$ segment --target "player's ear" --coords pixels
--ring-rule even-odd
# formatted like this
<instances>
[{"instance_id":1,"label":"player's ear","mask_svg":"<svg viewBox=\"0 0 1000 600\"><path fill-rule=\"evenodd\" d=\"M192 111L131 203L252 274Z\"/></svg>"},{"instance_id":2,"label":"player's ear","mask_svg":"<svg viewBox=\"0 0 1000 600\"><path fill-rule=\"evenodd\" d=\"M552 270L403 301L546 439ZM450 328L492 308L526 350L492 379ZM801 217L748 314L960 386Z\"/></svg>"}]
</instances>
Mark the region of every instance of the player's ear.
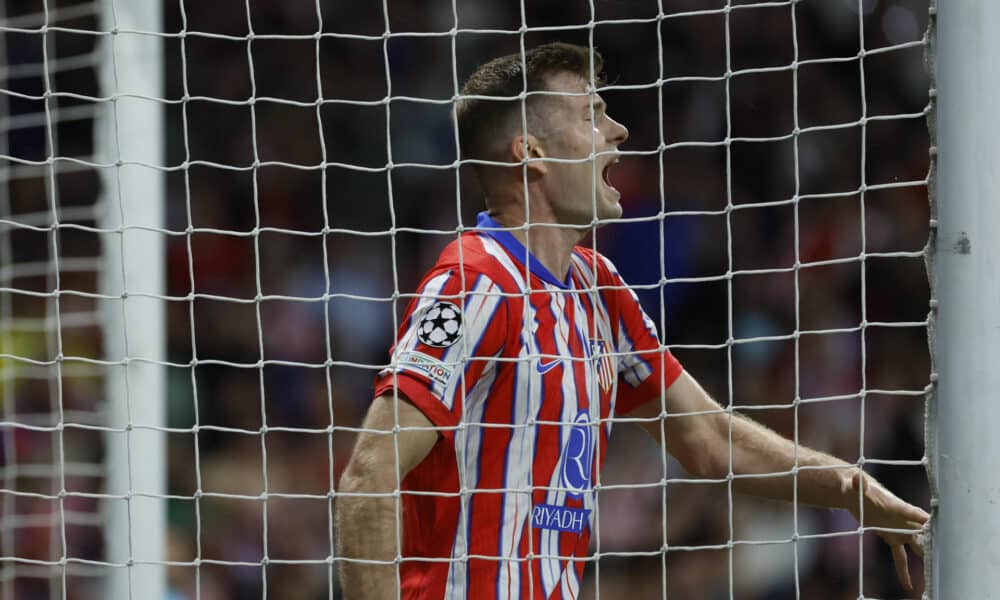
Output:
<instances>
[{"instance_id":1,"label":"player's ear","mask_svg":"<svg viewBox=\"0 0 1000 600\"><path fill-rule=\"evenodd\" d=\"M510 143L510 153L514 158L514 162L522 163L527 159L527 168L530 175L544 175L548 169L548 163L540 159L546 158L546 153L540 140L535 136L530 133L526 135L518 135L514 136Z\"/></svg>"}]
</instances>

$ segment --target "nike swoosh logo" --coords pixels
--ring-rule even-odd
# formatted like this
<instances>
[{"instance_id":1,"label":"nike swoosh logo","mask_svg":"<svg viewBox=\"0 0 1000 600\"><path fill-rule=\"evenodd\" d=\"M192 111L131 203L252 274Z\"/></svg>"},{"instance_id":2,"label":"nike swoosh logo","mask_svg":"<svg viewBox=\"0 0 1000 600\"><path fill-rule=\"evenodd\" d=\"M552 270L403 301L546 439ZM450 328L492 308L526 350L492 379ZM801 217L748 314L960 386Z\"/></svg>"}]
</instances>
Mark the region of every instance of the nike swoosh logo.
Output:
<instances>
[{"instance_id":1,"label":"nike swoosh logo","mask_svg":"<svg viewBox=\"0 0 1000 600\"><path fill-rule=\"evenodd\" d=\"M556 366L560 364L561 360L559 359L554 359L547 362L541 360L537 363L536 368L537 372L541 374L545 374L546 373Z\"/></svg>"}]
</instances>

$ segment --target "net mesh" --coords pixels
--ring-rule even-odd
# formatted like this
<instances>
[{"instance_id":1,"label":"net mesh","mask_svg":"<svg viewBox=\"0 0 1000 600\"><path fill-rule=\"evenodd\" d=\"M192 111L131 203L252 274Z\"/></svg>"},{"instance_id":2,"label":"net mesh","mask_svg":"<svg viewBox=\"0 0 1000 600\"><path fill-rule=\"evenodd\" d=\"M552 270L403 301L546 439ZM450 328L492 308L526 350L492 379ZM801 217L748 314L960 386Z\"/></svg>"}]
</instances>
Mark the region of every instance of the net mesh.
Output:
<instances>
[{"instance_id":1,"label":"net mesh","mask_svg":"<svg viewBox=\"0 0 1000 600\"><path fill-rule=\"evenodd\" d=\"M167 551L164 559L171 598L339 597L333 518L337 486L402 312L439 250L472 224L483 203L458 151L451 111L464 76L487 59L557 39L600 48L613 78L599 91L631 134L615 178L626 213L586 241L613 260L655 321L668 348L729 411L744 412L794 440L863 466L906 500L928 506L923 435L924 399L931 371L927 347L927 77L924 63L928 9L926 0L478 2L289 3L252 0L187 3L165 0L163 38L166 168L167 205L162 237L167 249L166 307L167 360L167 420L158 430L167 442ZM96 100L116 94L97 86L98 5L7 1L0 25L6 64L0 82L0 367L2 418L0 589L3 597L101 597L99 575L125 566L105 555L99 501L105 497L102 434L113 430L102 416L106 379L99 286L103 238L93 132ZM902 598L887 551L845 513L761 502L732 494L733 479L695 479L629 425L619 423L607 449L582 597Z\"/></svg>"},{"instance_id":2,"label":"net mesh","mask_svg":"<svg viewBox=\"0 0 1000 600\"><path fill-rule=\"evenodd\" d=\"M105 371L91 360L102 358L102 315L95 295L102 266L100 241L93 232L101 209L92 135L97 106L87 98L97 95L95 36L38 32L45 25L96 31L98 4L82 4L60 7L12 1L3 5L0 51L4 57L0 80L0 288L0 401L2 408L0 479L0 595L6 598L60 598L71 583L79 597L99 593L95 568L80 562L63 565L65 558L101 558L104 524L96 497L104 490L102 391Z\"/></svg>"}]
</instances>

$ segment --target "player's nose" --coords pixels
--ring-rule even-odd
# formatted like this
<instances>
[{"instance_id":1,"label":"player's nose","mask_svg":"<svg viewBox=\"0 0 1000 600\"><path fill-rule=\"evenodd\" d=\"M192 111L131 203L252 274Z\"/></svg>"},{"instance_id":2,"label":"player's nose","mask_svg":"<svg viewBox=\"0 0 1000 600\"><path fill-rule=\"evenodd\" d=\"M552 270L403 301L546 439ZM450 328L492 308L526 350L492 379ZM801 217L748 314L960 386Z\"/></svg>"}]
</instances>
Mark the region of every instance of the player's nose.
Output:
<instances>
[{"instance_id":1,"label":"player's nose","mask_svg":"<svg viewBox=\"0 0 1000 600\"><path fill-rule=\"evenodd\" d=\"M627 139L629 134L627 129L624 125L610 117L608 117L609 129L607 136L609 143L618 146L624 143Z\"/></svg>"}]
</instances>

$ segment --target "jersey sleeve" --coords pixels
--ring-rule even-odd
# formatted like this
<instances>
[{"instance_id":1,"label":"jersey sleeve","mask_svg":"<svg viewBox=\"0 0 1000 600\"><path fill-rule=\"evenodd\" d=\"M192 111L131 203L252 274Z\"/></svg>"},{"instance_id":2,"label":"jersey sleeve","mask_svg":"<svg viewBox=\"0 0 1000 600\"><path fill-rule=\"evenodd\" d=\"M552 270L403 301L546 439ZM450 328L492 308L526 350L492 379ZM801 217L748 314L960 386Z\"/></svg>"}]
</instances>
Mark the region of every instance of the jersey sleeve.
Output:
<instances>
[{"instance_id":1,"label":"jersey sleeve","mask_svg":"<svg viewBox=\"0 0 1000 600\"><path fill-rule=\"evenodd\" d=\"M619 384L616 405L616 412L624 415L650 400L659 399L662 394L682 373L683 367L670 352L662 346L654 323L642 308L635 293L624 281L610 261L601 256L608 271L615 300L617 324L616 350L619 354L618 371Z\"/></svg>"},{"instance_id":2,"label":"jersey sleeve","mask_svg":"<svg viewBox=\"0 0 1000 600\"><path fill-rule=\"evenodd\" d=\"M376 397L397 390L414 404L436 426L442 427L441 434L450 440L464 413L469 407L463 405L475 386L482 383L497 366L495 358L503 349L506 337L506 306L500 288L486 276L466 271L463 277L457 267L432 270L421 284L402 321L391 355L390 364L376 376L374 393Z\"/></svg>"}]
</instances>

